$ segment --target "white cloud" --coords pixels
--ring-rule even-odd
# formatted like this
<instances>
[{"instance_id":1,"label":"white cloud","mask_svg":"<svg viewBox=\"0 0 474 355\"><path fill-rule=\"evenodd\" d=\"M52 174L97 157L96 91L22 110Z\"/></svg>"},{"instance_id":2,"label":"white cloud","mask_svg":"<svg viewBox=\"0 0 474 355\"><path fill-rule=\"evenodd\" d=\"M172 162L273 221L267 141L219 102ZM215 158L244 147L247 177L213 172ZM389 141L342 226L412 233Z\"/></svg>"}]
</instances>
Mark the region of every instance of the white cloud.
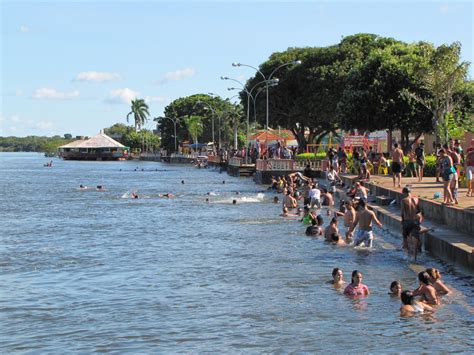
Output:
<instances>
[{"instance_id":1,"label":"white cloud","mask_svg":"<svg viewBox=\"0 0 474 355\"><path fill-rule=\"evenodd\" d=\"M19 30L20 30L21 33L27 33L31 31L31 30L28 26L22 25L21 25Z\"/></svg>"},{"instance_id":2,"label":"white cloud","mask_svg":"<svg viewBox=\"0 0 474 355\"><path fill-rule=\"evenodd\" d=\"M120 88L122 89L118 89L112 90L110 91L109 96L105 101L109 103L115 104L120 103L130 104L131 100L135 99L138 97L139 93L128 88Z\"/></svg>"},{"instance_id":3,"label":"white cloud","mask_svg":"<svg viewBox=\"0 0 474 355\"><path fill-rule=\"evenodd\" d=\"M32 134L52 134L52 129L56 127L53 122L49 120L41 120L39 121L22 117L16 114L8 116L0 116L0 135Z\"/></svg>"},{"instance_id":4,"label":"white cloud","mask_svg":"<svg viewBox=\"0 0 474 355\"><path fill-rule=\"evenodd\" d=\"M117 80L121 79L120 75L116 74L118 73L104 72L89 71L87 72L80 72L73 81L79 81L100 82L116 80Z\"/></svg>"},{"instance_id":5,"label":"white cloud","mask_svg":"<svg viewBox=\"0 0 474 355\"><path fill-rule=\"evenodd\" d=\"M445 14L449 12L450 10L450 8L448 4L443 4L439 9L440 13Z\"/></svg>"},{"instance_id":6,"label":"white cloud","mask_svg":"<svg viewBox=\"0 0 474 355\"><path fill-rule=\"evenodd\" d=\"M168 82L177 81L181 80L185 78L195 76L197 72L194 68L183 68L185 69L181 69L171 72L169 72L165 73L164 77L156 82L158 83L156 84L163 84Z\"/></svg>"},{"instance_id":7,"label":"white cloud","mask_svg":"<svg viewBox=\"0 0 474 355\"><path fill-rule=\"evenodd\" d=\"M158 96L146 96L145 99L146 102L149 103L157 102L158 103L165 103L169 101L169 98Z\"/></svg>"},{"instance_id":8,"label":"white cloud","mask_svg":"<svg viewBox=\"0 0 474 355\"><path fill-rule=\"evenodd\" d=\"M37 89L33 95L33 98L40 99L48 99L59 100L70 99L74 98L79 97L80 93L76 90L71 92L60 92L54 89L48 88L39 88L41 89Z\"/></svg>"}]
</instances>

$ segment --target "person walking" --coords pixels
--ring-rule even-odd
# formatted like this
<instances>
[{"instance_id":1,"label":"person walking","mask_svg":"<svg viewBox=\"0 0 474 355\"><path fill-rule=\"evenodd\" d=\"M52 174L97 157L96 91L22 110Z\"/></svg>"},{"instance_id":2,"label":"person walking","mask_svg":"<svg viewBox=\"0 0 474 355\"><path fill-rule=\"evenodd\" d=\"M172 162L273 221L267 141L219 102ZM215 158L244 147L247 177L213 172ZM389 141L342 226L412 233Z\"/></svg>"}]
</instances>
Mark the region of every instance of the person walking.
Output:
<instances>
[{"instance_id":1,"label":"person walking","mask_svg":"<svg viewBox=\"0 0 474 355\"><path fill-rule=\"evenodd\" d=\"M420 182L422 181L424 172L425 160L424 144L422 141L415 150L417 169L417 174L419 183Z\"/></svg>"},{"instance_id":2,"label":"person walking","mask_svg":"<svg viewBox=\"0 0 474 355\"><path fill-rule=\"evenodd\" d=\"M397 143L394 143L394 148L392 152L392 164L393 186L396 187L401 187L401 176L402 172L403 160L404 155L402 150L399 147Z\"/></svg>"}]
</instances>

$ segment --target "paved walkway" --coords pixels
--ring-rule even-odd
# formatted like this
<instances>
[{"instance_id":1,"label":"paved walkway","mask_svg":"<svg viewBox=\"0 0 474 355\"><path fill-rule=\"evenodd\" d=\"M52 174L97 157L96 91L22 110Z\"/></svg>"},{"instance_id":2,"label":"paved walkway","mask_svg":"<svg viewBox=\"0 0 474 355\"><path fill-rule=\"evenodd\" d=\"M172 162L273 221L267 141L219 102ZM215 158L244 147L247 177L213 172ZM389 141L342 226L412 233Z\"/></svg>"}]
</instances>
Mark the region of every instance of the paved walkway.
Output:
<instances>
[{"instance_id":1,"label":"paved walkway","mask_svg":"<svg viewBox=\"0 0 474 355\"><path fill-rule=\"evenodd\" d=\"M414 177L412 178L402 177L402 187L406 185L411 185L413 193L421 198L438 202L443 202L443 185L441 182L437 183L435 177L425 177L422 182L418 182L418 179ZM458 198L459 204L452 207L456 208L460 208L472 210L474 211L474 197L466 197L467 188L460 188L459 191ZM390 190L401 191L401 188L393 188L393 180L391 176L377 175L372 175L370 182L384 187ZM440 193L441 197L436 199L434 197L436 192Z\"/></svg>"}]
</instances>

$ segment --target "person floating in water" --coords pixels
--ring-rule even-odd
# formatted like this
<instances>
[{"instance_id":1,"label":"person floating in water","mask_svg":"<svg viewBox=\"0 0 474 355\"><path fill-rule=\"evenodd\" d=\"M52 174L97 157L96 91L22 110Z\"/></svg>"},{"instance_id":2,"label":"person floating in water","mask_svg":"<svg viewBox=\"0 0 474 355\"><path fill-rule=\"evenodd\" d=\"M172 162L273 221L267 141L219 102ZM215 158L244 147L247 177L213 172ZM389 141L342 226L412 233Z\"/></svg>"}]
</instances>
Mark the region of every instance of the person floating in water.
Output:
<instances>
[{"instance_id":1,"label":"person floating in water","mask_svg":"<svg viewBox=\"0 0 474 355\"><path fill-rule=\"evenodd\" d=\"M165 193L163 194L159 194L159 197L170 198L174 197L175 196L171 193Z\"/></svg>"},{"instance_id":2,"label":"person floating in water","mask_svg":"<svg viewBox=\"0 0 474 355\"><path fill-rule=\"evenodd\" d=\"M79 189L83 190L87 190L88 188L88 187L82 184L80 184Z\"/></svg>"},{"instance_id":3,"label":"person floating in water","mask_svg":"<svg viewBox=\"0 0 474 355\"><path fill-rule=\"evenodd\" d=\"M138 199L139 197L137 192L132 192L130 196L132 199Z\"/></svg>"},{"instance_id":4,"label":"person floating in water","mask_svg":"<svg viewBox=\"0 0 474 355\"><path fill-rule=\"evenodd\" d=\"M104 189L103 185L97 185L96 188L97 191L105 191L105 187Z\"/></svg>"}]
</instances>

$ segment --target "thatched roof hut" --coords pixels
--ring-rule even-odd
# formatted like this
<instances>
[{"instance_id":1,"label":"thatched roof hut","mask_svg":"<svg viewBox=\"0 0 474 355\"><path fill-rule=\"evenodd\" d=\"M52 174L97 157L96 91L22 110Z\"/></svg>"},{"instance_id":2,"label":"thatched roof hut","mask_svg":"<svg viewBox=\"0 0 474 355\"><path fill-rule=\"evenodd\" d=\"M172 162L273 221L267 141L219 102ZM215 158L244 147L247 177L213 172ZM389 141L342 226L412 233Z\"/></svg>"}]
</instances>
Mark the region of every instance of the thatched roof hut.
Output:
<instances>
[{"instance_id":1,"label":"thatched roof hut","mask_svg":"<svg viewBox=\"0 0 474 355\"><path fill-rule=\"evenodd\" d=\"M128 157L129 148L108 136L102 133L99 134L88 139L75 141L59 147L59 156L65 159L82 160L120 160Z\"/></svg>"}]
</instances>

